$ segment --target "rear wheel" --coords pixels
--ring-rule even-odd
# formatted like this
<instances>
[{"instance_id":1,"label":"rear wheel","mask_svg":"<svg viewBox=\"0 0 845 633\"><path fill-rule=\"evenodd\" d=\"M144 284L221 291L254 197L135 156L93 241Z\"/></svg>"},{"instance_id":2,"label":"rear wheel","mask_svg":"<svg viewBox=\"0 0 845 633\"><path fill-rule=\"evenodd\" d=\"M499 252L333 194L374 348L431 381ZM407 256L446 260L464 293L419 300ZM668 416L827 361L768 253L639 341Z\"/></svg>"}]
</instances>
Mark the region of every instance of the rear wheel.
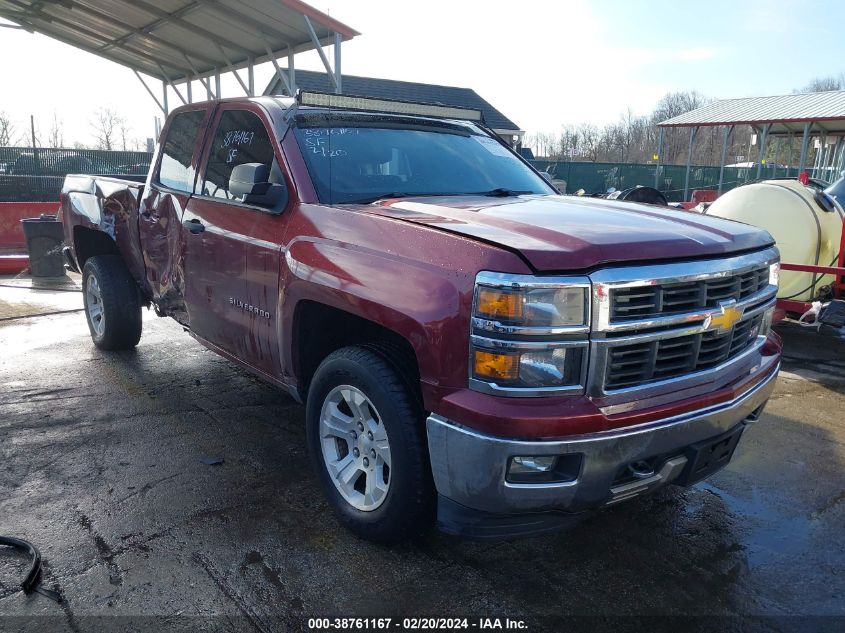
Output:
<instances>
[{"instance_id":1,"label":"rear wheel","mask_svg":"<svg viewBox=\"0 0 845 633\"><path fill-rule=\"evenodd\" d=\"M359 537L379 542L393 542L412 538L425 532L433 525L434 491L429 464L423 413L407 382L385 355L373 348L351 346L334 352L325 359L316 372L309 391L306 418L308 442L311 458L325 494L342 522Z\"/></svg>"},{"instance_id":2,"label":"rear wheel","mask_svg":"<svg viewBox=\"0 0 845 633\"><path fill-rule=\"evenodd\" d=\"M121 258L115 255L101 255L88 258L83 268L83 297L86 316L92 339L96 346L105 350L124 350L136 346L140 339L142 329L141 308L141 301L136 283L130 274Z\"/></svg>"}]
</instances>

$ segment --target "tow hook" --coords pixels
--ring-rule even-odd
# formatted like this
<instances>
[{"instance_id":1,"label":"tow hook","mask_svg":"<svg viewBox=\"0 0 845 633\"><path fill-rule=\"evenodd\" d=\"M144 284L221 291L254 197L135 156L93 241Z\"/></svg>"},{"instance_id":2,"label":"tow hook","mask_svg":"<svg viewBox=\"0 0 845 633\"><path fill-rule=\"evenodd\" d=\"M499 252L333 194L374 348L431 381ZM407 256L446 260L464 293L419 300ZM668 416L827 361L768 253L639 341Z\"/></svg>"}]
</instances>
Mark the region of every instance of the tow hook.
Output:
<instances>
[{"instance_id":1,"label":"tow hook","mask_svg":"<svg viewBox=\"0 0 845 633\"><path fill-rule=\"evenodd\" d=\"M655 472L652 466L644 461L637 461L628 465L628 469L631 475L636 479L646 479L654 476Z\"/></svg>"}]
</instances>

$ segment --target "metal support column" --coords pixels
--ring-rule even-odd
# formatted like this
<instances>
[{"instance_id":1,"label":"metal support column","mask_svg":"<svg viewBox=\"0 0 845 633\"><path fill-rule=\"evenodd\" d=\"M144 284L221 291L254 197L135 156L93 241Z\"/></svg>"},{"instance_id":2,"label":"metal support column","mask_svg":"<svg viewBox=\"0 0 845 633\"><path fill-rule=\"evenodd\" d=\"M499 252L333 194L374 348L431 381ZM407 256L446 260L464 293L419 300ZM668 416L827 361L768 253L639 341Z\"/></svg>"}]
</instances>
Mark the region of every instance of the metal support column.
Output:
<instances>
[{"instance_id":1,"label":"metal support column","mask_svg":"<svg viewBox=\"0 0 845 633\"><path fill-rule=\"evenodd\" d=\"M290 87L291 92L292 90L291 96L295 96L297 89L295 71L294 54L292 48L288 46L288 80Z\"/></svg>"},{"instance_id":2,"label":"metal support column","mask_svg":"<svg viewBox=\"0 0 845 633\"><path fill-rule=\"evenodd\" d=\"M281 69L274 54L271 50L268 44L264 41L264 46L270 61L274 67L276 75L285 87L289 96L295 96L295 88L289 78L289 75L291 71L292 56L289 52L289 62L288 75Z\"/></svg>"},{"instance_id":3,"label":"metal support column","mask_svg":"<svg viewBox=\"0 0 845 633\"><path fill-rule=\"evenodd\" d=\"M192 82L190 77L189 75L186 79L186 89L187 93L188 103L193 103L192 88Z\"/></svg>"},{"instance_id":4,"label":"metal support column","mask_svg":"<svg viewBox=\"0 0 845 633\"><path fill-rule=\"evenodd\" d=\"M654 188L659 190L659 181L663 157L663 152L665 128L661 127L660 126L658 134L657 160L654 183Z\"/></svg>"},{"instance_id":5,"label":"metal support column","mask_svg":"<svg viewBox=\"0 0 845 633\"><path fill-rule=\"evenodd\" d=\"M723 138L722 151L721 149L720 171L717 191L717 195L721 195L724 182L724 173L726 160L730 137L734 128L733 124L725 127Z\"/></svg>"},{"instance_id":6,"label":"metal support column","mask_svg":"<svg viewBox=\"0 0 845 633\"><path fill-rule=\"evenodd\" d=\"M821 173L827 158L828 145L827 144L827 134L825 131L820 139L820 146L819 150L816 154L812 175L815 178L821 178L823 177Z\"/></svg>"},{"instance_id":7,"label":"metal support column","mask_svg":"<svg viewBox=\"0 0 845 633\"><path fill-rule=\"evenodd\" d=\"M686 165L683 201L687 201L689 196L689 188L690 172L694 142L699 128L694 126L690 130L687 159Z\"/></svg>"},{"instance_id":8,"label":"metal support column","mask_svg":"<svg viewBox=\"0 0 845 633\"><path fill-rule=\"evenodd\" d=\"M215 99L218 100L221 98L221 77L219 69L215 69L215 90L216 92Z\"/></svg>"},{"instance_id":9,"label":"metal support column","mask_svg":"<svg viewBox=\"0 0 845 633\"><path fill-rule=\"evenodd\" d=\"M774 163L773 168L772 179L777 177L778 164L780 153L780 147L781 141L780 137L775 139L774 158Z\"/></svg>"},{"instance_id":10,"label":"metal support column","mask_svg":"<svg viewBox=\"0 0 845 633\"><path fill-rule=\"evenodd\" d=\"M156 104L162 111L166 113L165 108L148 85L137 71L133 69L134 73Z\"/></svg>"},{"instance_id":11,"label":"metal support column","mask_svg":"<svg viewBox=\"0 0 845 633\"><path fill-rule=\"evenodd\" d=\"M799 174L804 170L805 166L808 147L809 137L811 127L812 123L806 123L804 127L801 148L799 162Z\"/></svg>"},{"instance_id":12,"label":"metal support column","mask_svg":"<svg viewBox=\"0 0 845 633\"><path fill-rule=\"evenodd\" d=\"M332 69L321 42L317 36L312 23L307 15L303 15L304 20L309 34L316 50L331 81L334 86L336 92L340 92L340 82L336 72Z\"/></svg>"},{"instance_id":13,"label":"metal support column","mask_svg":"<svg viewBox=\"0 0 845 633\"><path fill-rule=\"evenodd\" d=\"M167 86L167 82L164 80L162 80L163 98L163 110L166 117L169 113L168 97Z\"/></svg>"},{"instance_id":14,"label":"metal support column","mask_svg":"<svg viewBox=\"0 0 845 633\"><path fill-rule=\"evenodd\" d=\"M169 79L163 67L158 63L157 65L162 75L163 80L166 84L164 88L165 92L166 92L168 86L173 90L177 97L181 100L183 104L187 104L188 102L183 96L176 85Z\"/></svg>"},{"instance_id":15,"label":"metal support column","mask_svg":"<svg viewBox=\"0 0 845 633\"><path fill-rule=\"evenodd\" d=\"M838 180L842 176L843 168L845 165L845 137L840 137L839 147L840 147L839 155L835 165L835 171L832 176L832 180Z\"/></svg>"},{"instance_id":16,"label":"metal support column","mask_svg":"<svg viewBox=\"0 0 845 633\"><path fill-rule=\"evenodd\" d=\"M336 80L336 93L341 94L342 92L341 56L341 38L340 34L336 33L334 35L334 69Z\"/></svg>"},{"instance_id":17,"label":"metal support column","mask_svg":"<svg viewBox=\"0 0 845 633\"><path fill-rule=\"evenodd\" d=\"M759 145L758 164L756 178L759 180L761 176L762 169L765 158L766 147L768 134L771 124L765 124L762 129L762 131Z\"/></svg>"},{"instance_id":18,"label":"metal support column","mask_svg":"<svg viewBox=\"0 0 845 633\"><path fill-rule=\"evenodd\" d=\"M255 85L254 64L254 60L250 58L248 68L248 88L249 96L252 97L256 96L255 93Z\"/></svg>"},{"instance_id":19,"label":"metal support column","mask_svg":"<svg viewBox=\"0 0 845 633\"><path fill-rule=\"evenodd\" d=\"M789 141L789 145L788 154L786 162L787 166L786 174L788 178L793 167L794 161L794 149L795 143L794 134L790 132Z\"/></svg>"}]
</instances>

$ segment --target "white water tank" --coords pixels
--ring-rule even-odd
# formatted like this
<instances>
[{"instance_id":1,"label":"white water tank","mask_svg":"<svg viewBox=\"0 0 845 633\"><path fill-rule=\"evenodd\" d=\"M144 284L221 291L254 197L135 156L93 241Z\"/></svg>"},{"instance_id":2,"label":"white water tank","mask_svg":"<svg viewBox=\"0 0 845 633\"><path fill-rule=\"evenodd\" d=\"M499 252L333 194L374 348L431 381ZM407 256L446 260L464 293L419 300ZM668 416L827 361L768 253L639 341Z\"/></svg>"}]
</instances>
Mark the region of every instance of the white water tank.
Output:
<instances>
[{"instance_id":1,"label":"white water tank","mask_svg":"<svg viewBox=\"0 0 845 633\"><path fill-rule=\"evenodd\" d=\"M837 264L845 212L828 197L826 201L817 199L817 190L805 186L796 180L770 180L738 187L722 195L708 207L706 214L742 222L767 230L776 241L783 263L829 266ZM781 270L778 298L806 301L812 300L821 286L834 283L834 276Z\"/></svg>"}]
</instances>

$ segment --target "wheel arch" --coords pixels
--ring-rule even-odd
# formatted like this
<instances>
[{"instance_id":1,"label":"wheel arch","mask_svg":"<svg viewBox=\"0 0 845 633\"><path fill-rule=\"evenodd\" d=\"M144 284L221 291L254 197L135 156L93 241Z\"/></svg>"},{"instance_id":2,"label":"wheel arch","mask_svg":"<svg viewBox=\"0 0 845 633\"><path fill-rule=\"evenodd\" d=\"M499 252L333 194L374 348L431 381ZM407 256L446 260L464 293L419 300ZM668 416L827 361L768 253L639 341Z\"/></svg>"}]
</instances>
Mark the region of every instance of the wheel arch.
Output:
<instances>
[{"instance_id":1,"label":"wheel arch","mask_svg":"<svg viewBox=\"0 0 845 633\"><path fill-rule=\"evenodd\" d=\"M393 361L397 368L412 384L415 395L419 397L420 365L416 350L410 340L395 330L375 321L341 308L317 301L306 299L298 302L294 310L290 335L290 358L300 394L304 399L313 376L322 361L333 352L344 347L355 345L365 346Z\"/></svg>"},{"instance_id":2,"label":"wheel arch","mask_svg":"<svg viewBox=\"0 0 845 633\"><path fill-rule=\"evenodd\" d=\"M102 231L76 225L73 230L74 248L75 257L80 271L82 270L87 260L93 256L104 255L121 255L118 247L116 243L112 238Z\"/></svg>"}]
</instances>

